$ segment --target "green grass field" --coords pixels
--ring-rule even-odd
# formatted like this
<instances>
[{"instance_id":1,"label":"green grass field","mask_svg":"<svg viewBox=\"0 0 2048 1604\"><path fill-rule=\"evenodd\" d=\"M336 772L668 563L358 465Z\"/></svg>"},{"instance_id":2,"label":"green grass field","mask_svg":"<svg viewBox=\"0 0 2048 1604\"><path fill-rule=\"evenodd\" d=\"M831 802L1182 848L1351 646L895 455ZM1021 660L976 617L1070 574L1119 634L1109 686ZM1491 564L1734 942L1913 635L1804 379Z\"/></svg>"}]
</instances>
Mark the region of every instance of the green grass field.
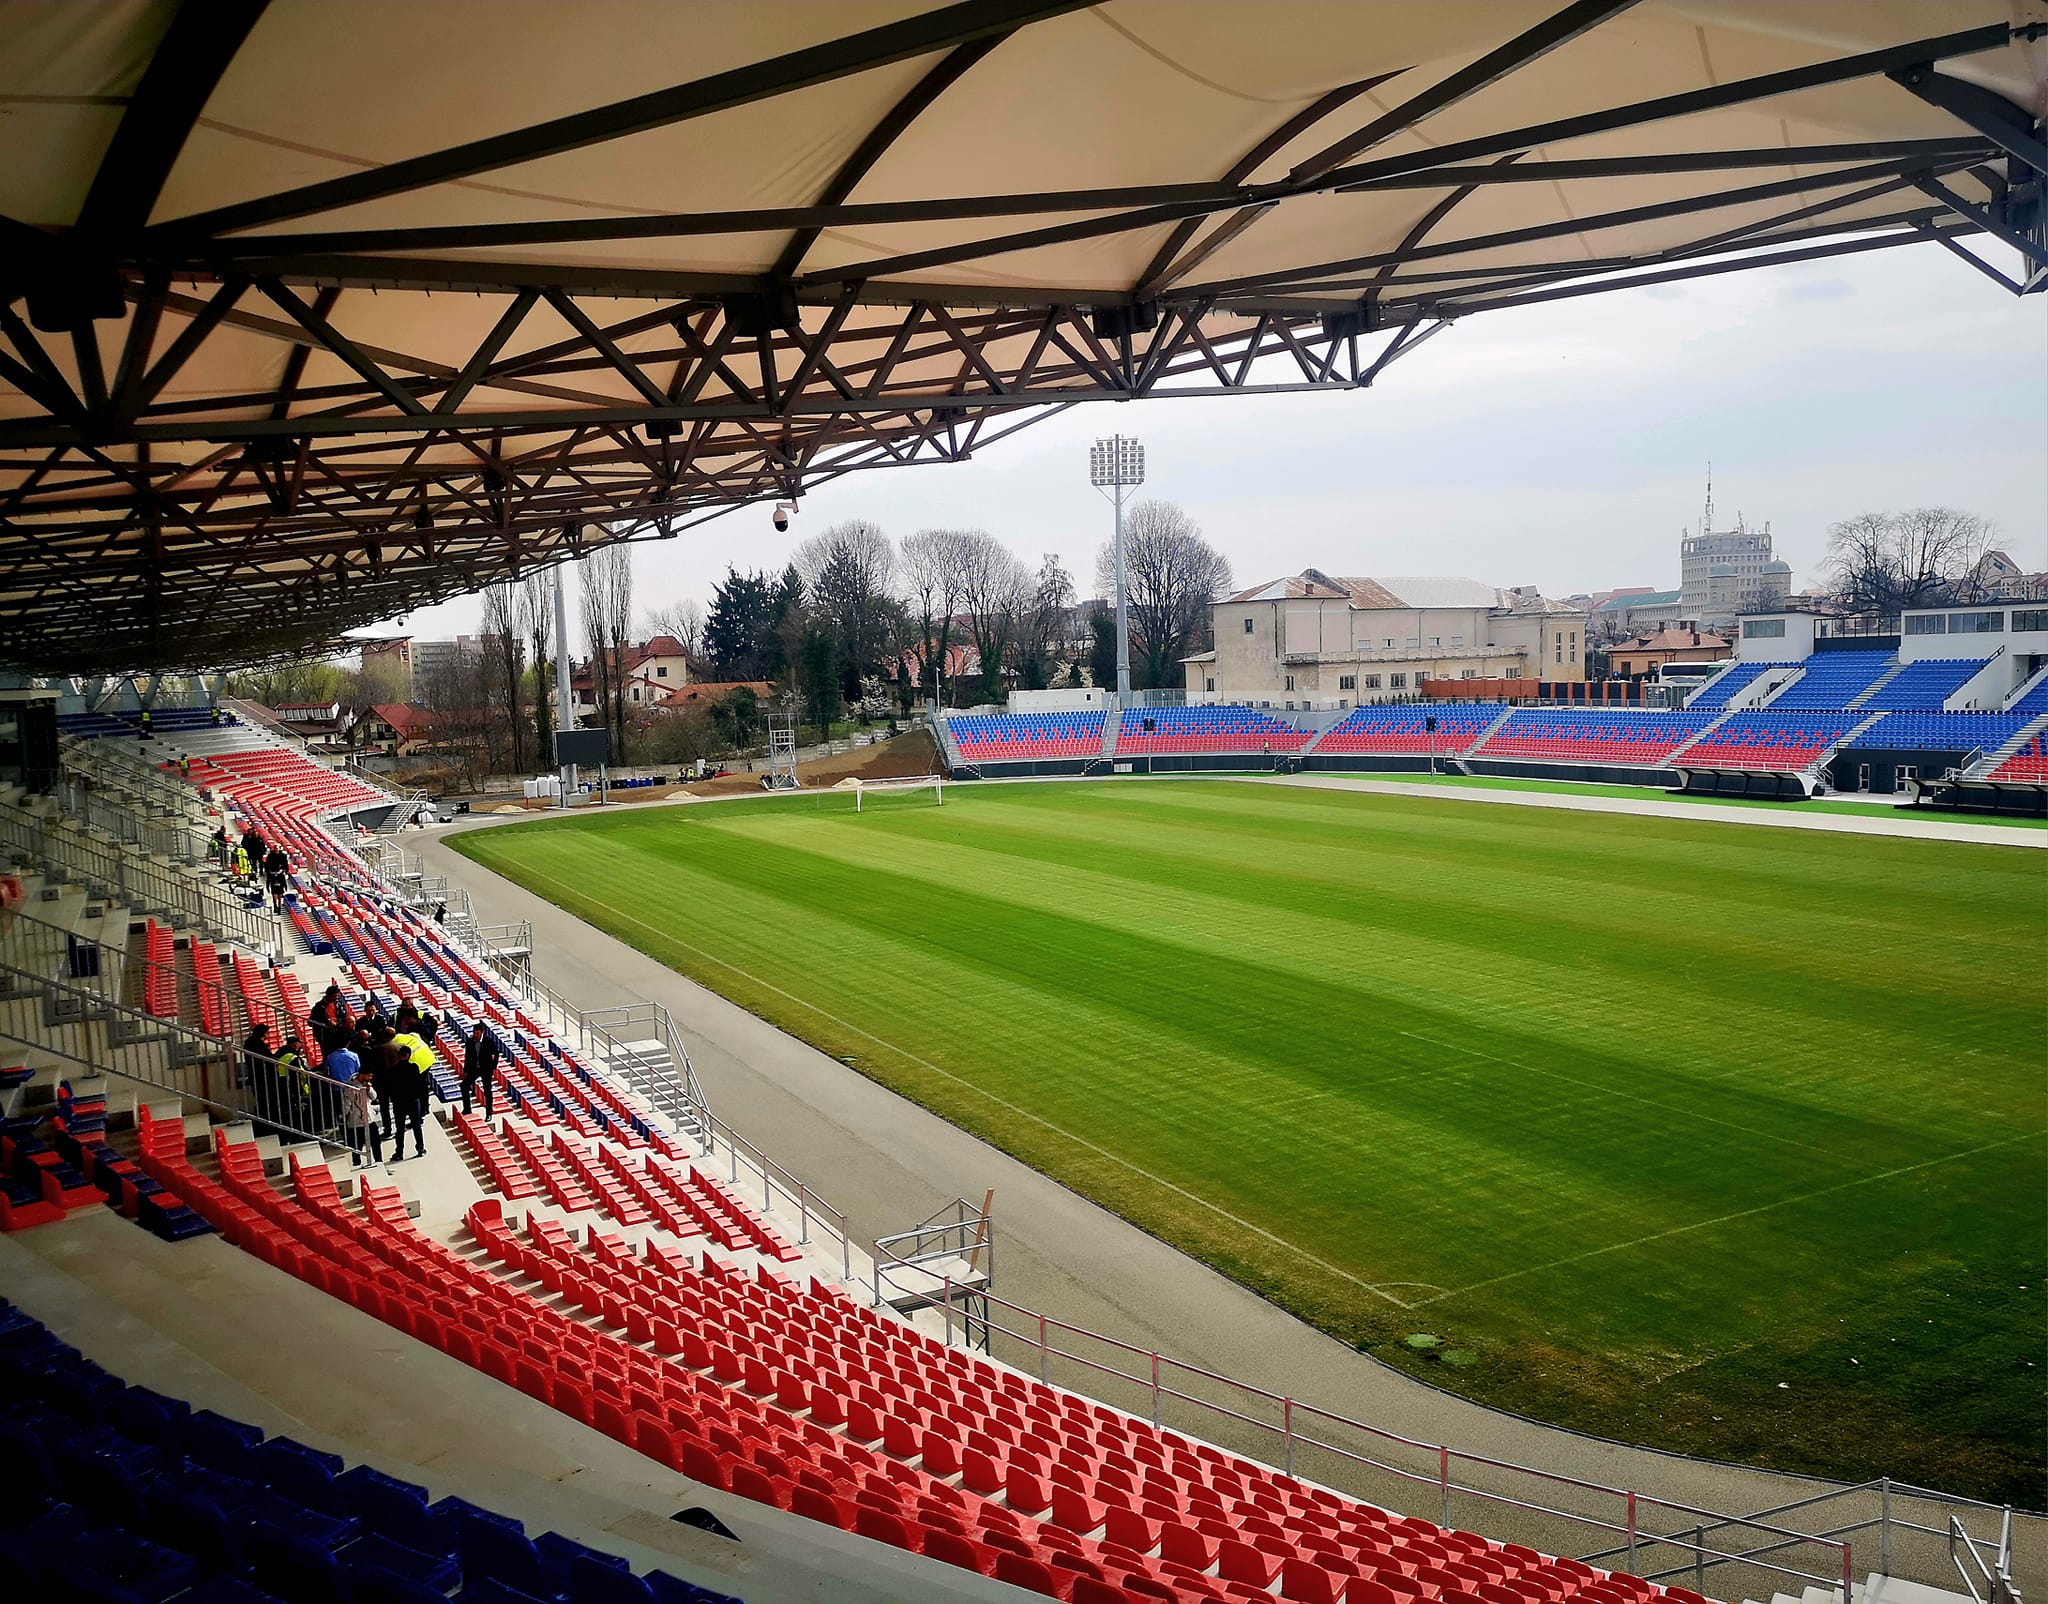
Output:
<instances>
[{"instance_id":1,"label":"green grass field","mask_svg":"<svg viewBox=\"0 0 2048 1604\"><path fill-rule=\"evenodd\" d=\"M2041 1507L2048 1218L2048 855L2029 851L1205 781L948 787L944 807L901 803L857 818L840 795L659 809L482 831L455 838L462 851L1032 1163L1344 1339L1459 1392L1561 1423L1673 1449L1855 1477L1883 1474ZM1454 1368L1403 1343L1420 1331L1477 1361Z\"/></svg>"}]
</instances>

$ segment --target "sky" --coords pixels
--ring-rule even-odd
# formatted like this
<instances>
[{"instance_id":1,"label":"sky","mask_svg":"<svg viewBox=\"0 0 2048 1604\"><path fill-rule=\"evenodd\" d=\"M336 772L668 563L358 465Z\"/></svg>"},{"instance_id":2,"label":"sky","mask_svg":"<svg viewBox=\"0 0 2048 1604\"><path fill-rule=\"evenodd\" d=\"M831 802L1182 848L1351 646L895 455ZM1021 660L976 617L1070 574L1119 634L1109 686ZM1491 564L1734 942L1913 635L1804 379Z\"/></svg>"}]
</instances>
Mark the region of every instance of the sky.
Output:
<instances>
[{"instance_id":1,"label":"sky","mask_svg":"<svg viewBox=\"0 0 2048 1604\"><path fill-rule=\"evenodd\" d=\"M1087 480L1087 444L1100 434L1136 434L1147 447L1147 494L1179 502L1229 560L1240 587L1312 567L1346 575L1457 574L1499 586L1536 585L1547 595L1678 583L1678 539L1699 520L1711 460L1717 528L1767 523L1799 590L1818 583L1829 524L1862 511L1946 504L1986 517L2024 569L2048 569L2048 294L2019 301L1931 244L1659 286L1465 319L1394 362L1368 391L1086 405L1025 429L963 463L855 473L805 496L787 534L776 534L766 505L743 508L667 542L636 545L635 598L640 612L690 596L704 605L729 565L780 570L796 542L846 517L870 518L898 538L925 527L984 527L1032 565L1056 552L1088 595L1112 511ZM430 637L472 629L479 609L471 597L383 625Z\"/></svg>"}]
</instances>

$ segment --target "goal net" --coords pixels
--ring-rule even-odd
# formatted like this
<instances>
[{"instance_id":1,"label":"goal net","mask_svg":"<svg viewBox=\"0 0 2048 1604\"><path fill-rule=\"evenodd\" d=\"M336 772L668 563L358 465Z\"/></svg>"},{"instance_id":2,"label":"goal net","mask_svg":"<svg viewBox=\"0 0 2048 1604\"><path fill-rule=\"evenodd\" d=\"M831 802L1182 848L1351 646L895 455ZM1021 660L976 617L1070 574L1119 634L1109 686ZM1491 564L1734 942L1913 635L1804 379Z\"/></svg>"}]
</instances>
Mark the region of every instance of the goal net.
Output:
<instances>
[{"instance_id":1,"label":"goal net","mask_svg":"<svg viewBox=\"0 0 2048 1604\"><path fill-rule=\"evenodd\" d=\"M923 805L943 805L944 780L939 774L901 778L867 780L855 779L851 782L857 814L882 808Z\"/></svg>"}]
</instances>

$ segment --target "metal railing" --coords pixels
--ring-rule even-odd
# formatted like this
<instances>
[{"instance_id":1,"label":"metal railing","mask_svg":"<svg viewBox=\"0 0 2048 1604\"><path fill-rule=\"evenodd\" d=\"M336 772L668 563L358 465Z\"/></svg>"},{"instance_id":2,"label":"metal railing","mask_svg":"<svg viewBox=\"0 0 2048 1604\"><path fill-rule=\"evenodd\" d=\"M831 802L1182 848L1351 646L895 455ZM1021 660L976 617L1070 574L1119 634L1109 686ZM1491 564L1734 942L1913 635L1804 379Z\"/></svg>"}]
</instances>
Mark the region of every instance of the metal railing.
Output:
<instances>
[{"instance_id":1,"label":"metal railing","mask_svg":"<svg viewBox=\"0 0 2048 1604\"><path fill-rule=\"evenodd\" d=\"M1853 1549L1848 1540L1776 1525L1766 1515L1737 1516L1411 1438L1013 1304L982 1288L898 1286L887 1267L877 1264L877 1296L893 1286L907 1298L944 1307L950 1343L955 1323L985 1322L989 1334L1016 1344L1008 1359L1051 1382L1057 1363L1066 1385L1162 1426L1185 1423L1216 1441L1250 1442L1250 1452L1283 1472L1402 1508L1418 1493L1432 1495L1434 1519L1479 1530L1508 1523L1517 1539L1560 1554L1580 1546L1588 1532L1615 1541L1603 1554L1626 1559L1616 1567L1644 1577L1688 1573L1700 1581L1711 1568L1736 1563L1768 1577L1839 1591L1846 1604L1853 1591ZM1762 1545L1716 1546L1710 1535L1738 1529L1763 1535ZM1804 1566L1788 1562L1791 1552L1804 1549L1811 1557Z\"/></svg>"},{"instance_id":2,"label":"metal railing","mask_svg":"<svg viewBox=\"0 0 2048 1604\"><path fill-rule=\"evenodd\" d=\"M197 1102L228 1118L252 1118L264 1131L341 1150L348 1145L339 1127L346 1088L314 1070L295 1070L282 1090L267 1092L262 1082L244 1074L239 1043L132 1007L79 980L21 967L0 955L0 1001L18 1008L37 1001L45 1005L45 1025L32 1036L0 1025L0 1040L20 1042L31 1056L77 1065L82 1074L114 1076ZM276 1073L264 1066L253 1066L256 1075ZM15 1018L0 1006L0 1023Z\"/></svg>"},{"instance_id":3,"label":"metal railing","mask_svg":"<svg viewBox=\"0 0 2048 1604\"><path fill-rule=\"evenodd\" d=\"M149 803L175 812L189 813L200 798L194 788L165 774L151 763L122 750L117 744L106 740L86 740L66 735L60 741L60 761L66 773L100 784L122 789Z\"/></svg>"},{"instance_id":4,"label":"metal railing","mask_svg":"<svg viewBox=\"0 0 2048 1604\"><path fill-rule=\"evenodd\" d=\"M1988 1544L1972 1535L1961 1523L1960 1517L1951 1513L1948 1523L1951 1562L1975 1604L2020 1604L2020 1595L2011 1578L2011 1509L2005 1509L2000 1534L1995 1545ZM1993 1552L1988 1564L1983 1551L1988 1546ZM1970 1562L1967 1567L1963 1561L1966 1554Z\"/></svg>"},{"instance_id":5,"label":"metal railing","mask_svg":"<svg viewBox=\"0 0 2048 1604\"><path fill-rule=\"evenodd\" d=\"M1882 1477L1866 1482L1826 1490L1737 1517L1691 1528L1696 1535L1720 1537L1795 1515L1814 1529L1807 1536L1833 1542L1875 1533L1878 1545L1877 1573L1908 1576L1940 1586L1949 1566L1963 1572L1966 1588L1971 1579L1962 1562L1967 1553L1987 1591L1977 1604L2018 1604L2019 1595L2011 1580L2011 1509ZM1996 1538L1977 1537L1963 1524L1964 1515L1981 1516L1998 1524ZM1779 1550L1784 1543L1775 1540L1744 1550L1739 1563ZM1621 1550L1612 1548L1581 1557L1597 1565L1617 1558ZM1663 1580L1693 1568L1681 1567L1672 1571L1643 1574L1647 1580Z\"/></svg>"},{"instance_id":6,"label":"metal railing","mask_svg":"<svg viewBox=\"0 0 2048 1604\"><path fill-rule=\"evenodd\" d=\"M203 871L181 869L115 842L100 840L13 806L0 804L0 848L25 858L47 876L83 881L92 894L258 950L277 945L278 929L274 914L248 907L228 890L204 877Z\"/></svg>"},{"instance_id":7,"label":"metal railing","mask_svg":"<svg viewBox=\"0 0 2048 1604\"><path fill-rule=\"evenodd\" d=\"M664 1006L646 1001L606 1008L581 1010L556 999L557 1013L576 1022L589 1053L602 1059L608 1068L682 1135L697 1144L701 1157L714 1166L722 1148L730 1184L746 1198L758 1182L763 1214L794 1214L798 1222L798 1246L809 1246L814 1229L839 1243L842 1279L851 1280L853 1247L848 1217L796 1176L711 1113L689 1053ZM643 1042L658 1044L660 1056L652 1058L634 1047ZM556 996L535 979L534 985L552 1000Z\"/></svg>"},{"instance_id":8,"label":"metal railing","mask_svg":"<svg viewBox=\"0 0 2048 1604\"><path fill-rule=\"evenodd\" d=\"M197 821L182 811L172 812L133 794L125 794L117 782L95 781L87 777L66 774L54 789L54 798L67 815L126 844L190 868L205 859L205 835Z\"/></svg>"}]
</instances>

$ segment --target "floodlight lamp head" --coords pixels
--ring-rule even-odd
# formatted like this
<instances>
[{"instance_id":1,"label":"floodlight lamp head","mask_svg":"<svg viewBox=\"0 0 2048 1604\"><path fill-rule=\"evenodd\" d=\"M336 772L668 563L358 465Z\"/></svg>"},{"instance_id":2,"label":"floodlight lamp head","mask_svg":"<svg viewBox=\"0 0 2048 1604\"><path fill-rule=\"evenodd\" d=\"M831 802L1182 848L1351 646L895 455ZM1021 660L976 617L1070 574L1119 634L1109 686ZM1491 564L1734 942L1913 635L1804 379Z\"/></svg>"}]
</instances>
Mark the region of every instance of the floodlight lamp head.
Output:
<instances>
[{"instance_id":1,"label":"floodlight lamp head","mask_svg":"<svg viewBox=\"0 0 2048 1604\"><path fill-rule=\"evenodd\" d=\"M1144 448L1141 441L1118 435L1094 441L1090 453L1091 483L1097 487L1127 487L1141 485L1144 481Z\"/></svg>"}]
</instances>

